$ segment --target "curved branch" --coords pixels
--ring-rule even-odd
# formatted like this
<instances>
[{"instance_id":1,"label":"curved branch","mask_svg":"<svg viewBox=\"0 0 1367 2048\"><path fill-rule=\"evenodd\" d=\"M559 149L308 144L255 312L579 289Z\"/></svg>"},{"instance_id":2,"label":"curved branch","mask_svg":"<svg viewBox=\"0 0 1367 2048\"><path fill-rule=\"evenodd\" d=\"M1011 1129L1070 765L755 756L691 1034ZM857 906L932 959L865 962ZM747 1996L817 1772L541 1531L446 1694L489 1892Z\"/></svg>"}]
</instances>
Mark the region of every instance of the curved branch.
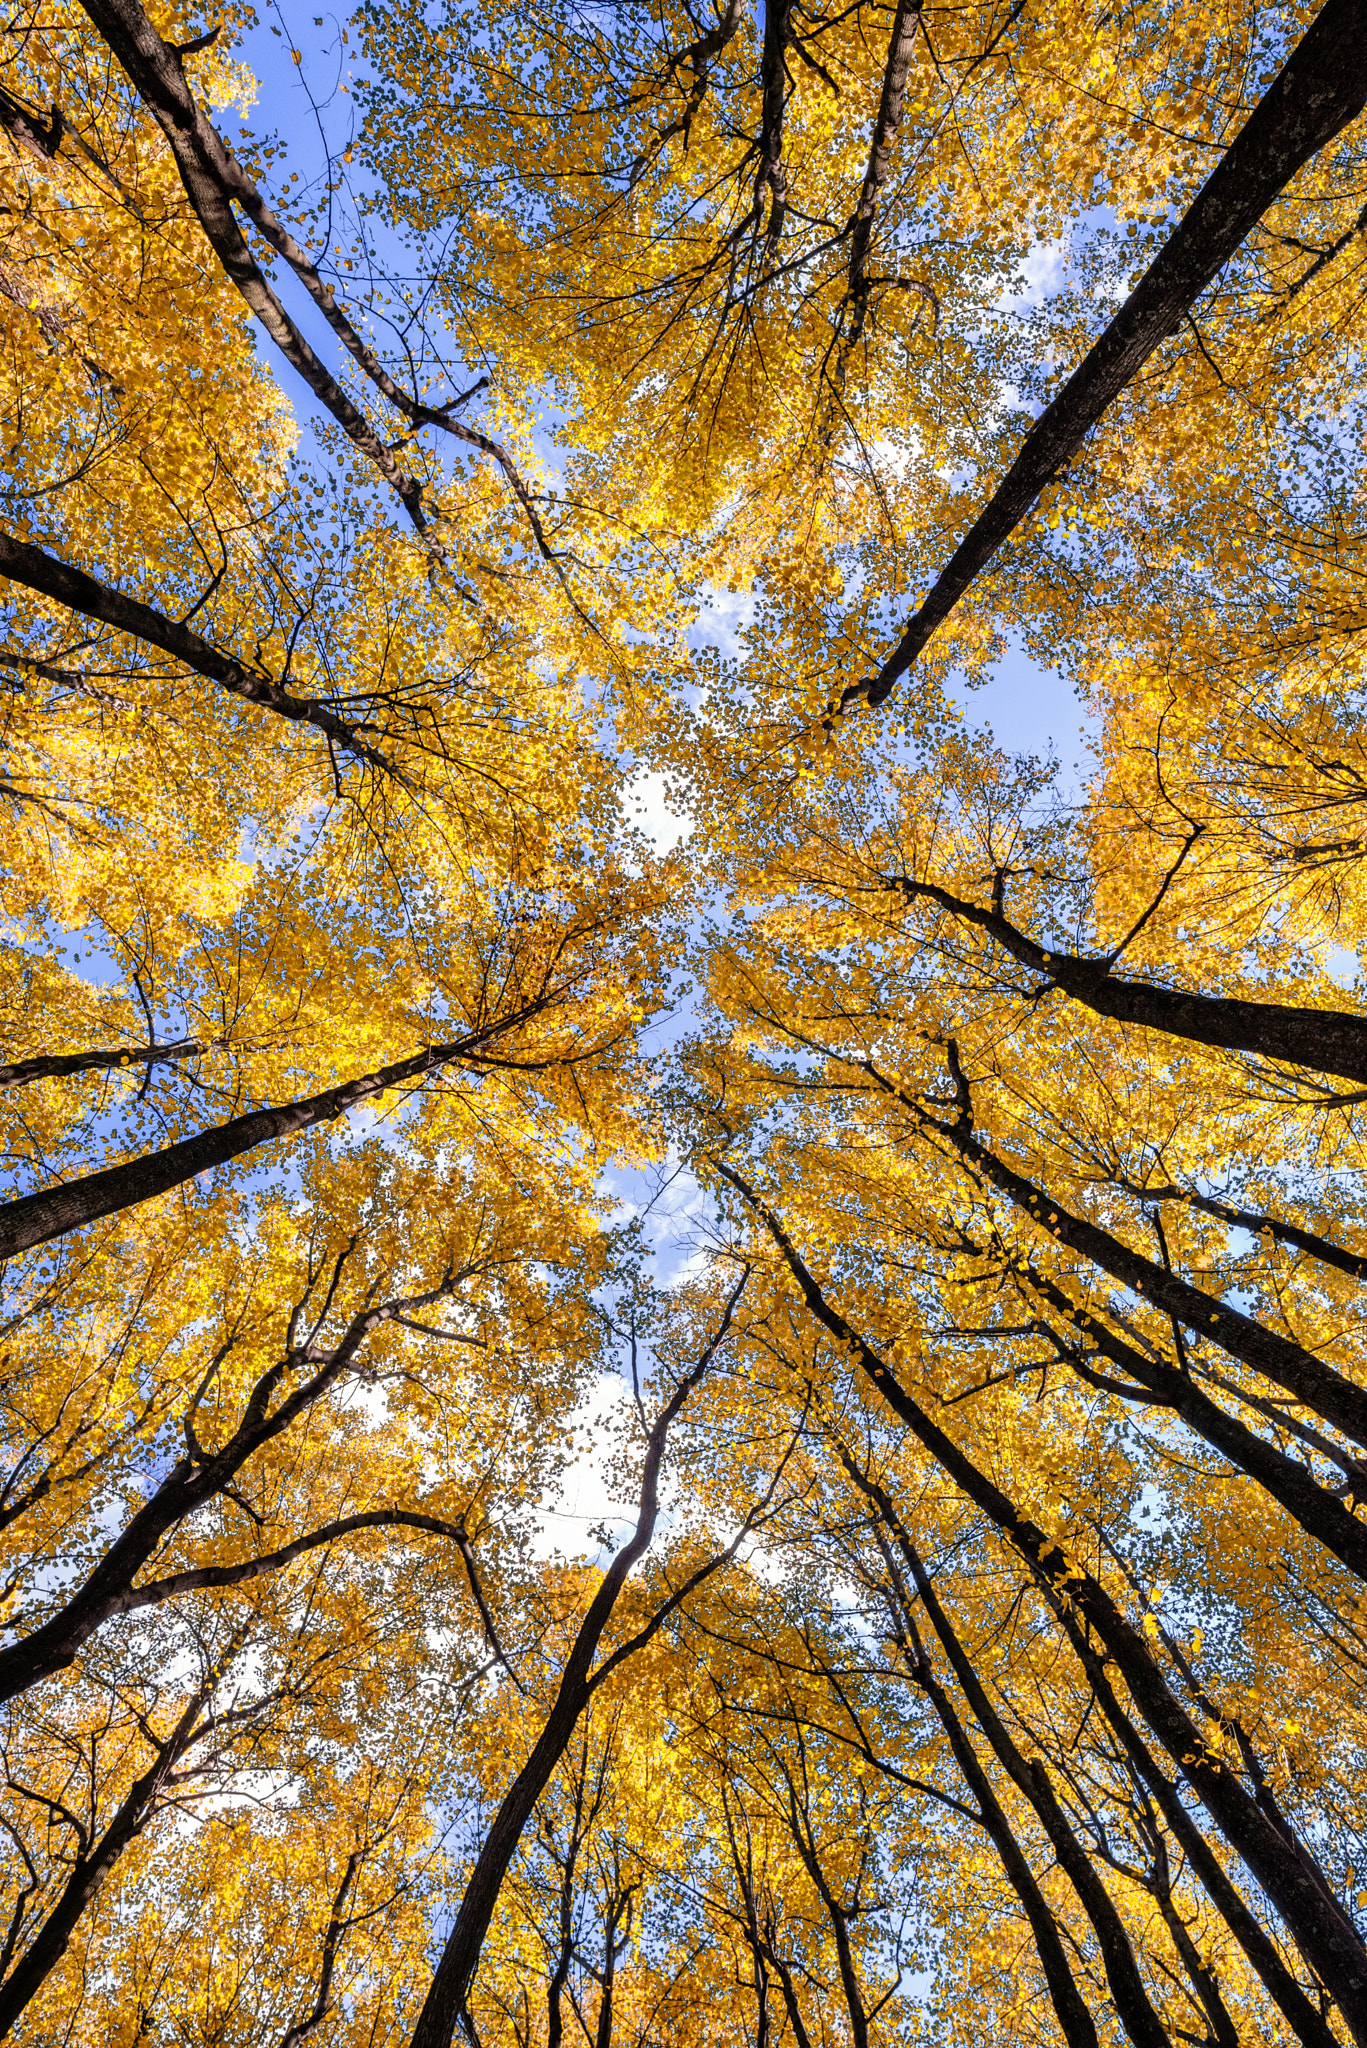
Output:
<instances>
[{"instance_id":1,"label":"curved branch","mask_svg":"<svg viewBox=\"0 0 1367 2048\"><path fill-rule=\"evenodd\" d=\"M507 1792L481 1849L414 2031L411 2048L450 2048L505 1875L526 1824L570 1740L593 1690L590 1667L627 1577L651 1542L658 1514L659 1475L670 1428L728 1336L738 1302L753 1270L746 1264L728 1297L717 1329L648 1431L635 1531L610 1563L581 1623L563 1669L554 1702L529 1757Z\"/></svg>"},{"instance_id":2,"label":"curved branch","mask_svg":"<svg viewBox=\"0 0 1367 2048\"><path fill-rule=\"evenodd\" d=\"M356 328L312 260L269 205L252 178L196 104L180 60L183 52L163 42L138 0L83 0L85 8L167 137L187 194L221 265L292 366L395 491L434 558L445 563L445 550L431 531L421 482L398 464L393 453L313 351L252 256L232 209L235 202L303 285L316 309L373 386L415 427L436 427L491 458L501 468L531 527L537 551L552 568L577 611L558 557L550 545L531 495L507 450L497 441L457 420L454 413L487 383L483 378L450 404L433 406L419 401L398 384Z\"/></svg>"},{"instance_id":3,"label":"curved branch","mask_svg":"<svg viewBox=\"0 0 1367 2048\"><path fill-rule=\"evenodd\" d=\"M1002 912L999 899L990 911L935 884L897 875L885 881L907 899L929 899L954 916L985 931L1023 965L1043 975L1071 999L1101 1015L1226 1050L1239 1051L1367 1083L1367 1018L1341 1011L1210 996L1169 989L1153 983L1114 977L1110 955L1088 956L1046 949L1015 927Z\"/></svg>"}]
</instances>

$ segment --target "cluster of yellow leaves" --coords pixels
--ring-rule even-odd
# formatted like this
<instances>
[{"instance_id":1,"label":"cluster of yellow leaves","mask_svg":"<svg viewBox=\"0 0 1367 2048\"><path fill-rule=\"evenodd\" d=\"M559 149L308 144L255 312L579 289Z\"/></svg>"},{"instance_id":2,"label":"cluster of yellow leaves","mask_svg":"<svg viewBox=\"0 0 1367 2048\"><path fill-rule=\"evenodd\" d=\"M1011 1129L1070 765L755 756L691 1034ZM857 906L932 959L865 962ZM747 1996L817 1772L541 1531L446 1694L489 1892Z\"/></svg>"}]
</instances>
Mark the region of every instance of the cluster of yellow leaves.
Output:
<instances>
[{"instance_id":1,"label":"cluster of yellow leaves","mask_svg":"<svg viewBox=\"0 0 1367 2048\"><path fill-rule=\"evenodd\" d=\"M443 458L400 423L429 519L423 544L331 428L301 455L294 420L144 103L75 6L30 12L13 29L0 108L0 328L9 532L198 633L277 693L252 698L16 582L5 618L0 965L3 1149L17 1197L110 1170L445 1045L463 1050L337 1121L261 1146L13 1259L4 1269L0 1566L11 1675L0 1820L14 1851L0 2024L40 2043L405 2042L464 1876L545 1728L601 1569L540 1554L537 1518L567 1459L574 1408L623 1331L607 1307L641 1261L602 1171L677 1148L718 1204L721 1255L653 1326L660 1375L702 1345L739 1260L751 1265L743 1321L670 1440L670 1535L623 1595L601 1653L643 1638L574 1731L499 1895L468 2017L489 2048L590 2041L1053 2042L1048 1969L928 1678L950 1684L942 1643L918 1663L883 1498L915 1538L989 1702L1068 1809L1170 2038L1290 2040L1264 1982L1155 1810L1054 1597L871 1384L858 1335L1072 1574L1103 1584L1219 1760L1312 1845L1351 1914L1360 1880L1367 1612L1313 1533L1175 1412L1100 1367L1099 1339L1191 1379L1356 1519L1362 1466L1317 1411L1220 1345L1233 1311L1362 1390L1363 1171L1357 1094L1322 1075L1100 1014L1045 971L1074 952L1226 1002L1334 1010L1364 937L1360 136L1312 162L1093 435L880 718L823 716L882 656L1050 394L1246 115L1312 10L1055 8L538 7L364 9L363 165L428 267L385 305L460 337L500 459ZM1009 633L1078 680L1096 714L1098 769L1084 792L964 736L939 689L950 668L985 674ZM1020 1777L995 1766L973 1739L1106 2047L1122 2038L1106 1947ZM622 823L635 767L659 770L692 807L692 849L656 860ZM696 908L697 1032L665 1075L638 1028L668 1000ZM183 65L208 108L248 95L231 16ZM1194 1289L1195 1326L1112 1269L1128 1258ZM721 592L741 601L733 650L701 647ZM760 1500L759 1532L718 1570L708 1559ZM1061 1217L1106 1235L1111 1268L1069 1242ZM823 1335L797 1256L845 1323ZM889 129L890 36L910 50ZM165 9L156 27L180 47L200 25Z\"/></svg>"}]
</instances>

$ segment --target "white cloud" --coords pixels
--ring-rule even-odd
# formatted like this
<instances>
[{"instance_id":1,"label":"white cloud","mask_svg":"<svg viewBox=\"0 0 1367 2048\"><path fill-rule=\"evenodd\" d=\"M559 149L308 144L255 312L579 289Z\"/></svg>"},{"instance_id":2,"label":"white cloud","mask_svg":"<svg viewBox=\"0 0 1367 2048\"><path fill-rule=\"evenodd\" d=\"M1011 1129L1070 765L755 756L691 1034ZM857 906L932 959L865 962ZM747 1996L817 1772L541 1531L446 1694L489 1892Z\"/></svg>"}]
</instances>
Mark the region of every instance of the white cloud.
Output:
<instances>
[{"instance_id":1,"label":"white cloud","mask_svg":"<svg viewBox=\"0 0 1367 2048\"><path fill-rule=\"evenodd\" d=\"M535 1555L547 1557L558 1551L572 1557L598 1553L600 1546L590 1531L601 1525L635 1524L638 1502L614 1489L609 1467L619 1435L618 1428L632 1402L627 1384L615 1372L607 1372L582 1397L571 1418L576 1442L580 1447L557 1492L541 1509L532 1546Z\"/></svg>"},{"instance_id":2,"label":"white cloud","mask_svg":"<svg viewBox=\"0 0 1367 2048\"><path fill-rule=\"evenodd\" d=\"M689 835L693 828L693 820L686 812L681 814L672 809L666 800L664 776L657 771L638 771L627 784L624 801L629 822L660 851L667 851Z\"/></svg>"}]
</instances>

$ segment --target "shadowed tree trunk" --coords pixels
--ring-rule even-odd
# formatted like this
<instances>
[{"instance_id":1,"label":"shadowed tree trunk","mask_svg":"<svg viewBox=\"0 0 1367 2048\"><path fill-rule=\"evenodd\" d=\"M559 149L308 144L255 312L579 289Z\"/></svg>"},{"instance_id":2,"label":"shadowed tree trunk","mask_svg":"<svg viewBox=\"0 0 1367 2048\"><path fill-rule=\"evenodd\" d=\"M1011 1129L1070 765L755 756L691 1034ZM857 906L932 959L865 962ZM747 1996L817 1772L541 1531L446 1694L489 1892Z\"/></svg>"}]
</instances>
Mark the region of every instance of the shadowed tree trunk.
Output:
<instances>
[{"instance_id":1,"label":"shadowed tree trunk","mask_svg":"<svg viewBox=\"0 0 1367 2048\"><path fill-rule=\"evenodd\" d=\"M1013 464L938 578L875 677L846 688L840 702L880 705L1046 487L1078 452L1088 431L1181 320L1296 172L1360 114L1367 99L1367 9L1361 0L1328 0L1134 291L1028 434Z\"/></svg>"}]
</instances>

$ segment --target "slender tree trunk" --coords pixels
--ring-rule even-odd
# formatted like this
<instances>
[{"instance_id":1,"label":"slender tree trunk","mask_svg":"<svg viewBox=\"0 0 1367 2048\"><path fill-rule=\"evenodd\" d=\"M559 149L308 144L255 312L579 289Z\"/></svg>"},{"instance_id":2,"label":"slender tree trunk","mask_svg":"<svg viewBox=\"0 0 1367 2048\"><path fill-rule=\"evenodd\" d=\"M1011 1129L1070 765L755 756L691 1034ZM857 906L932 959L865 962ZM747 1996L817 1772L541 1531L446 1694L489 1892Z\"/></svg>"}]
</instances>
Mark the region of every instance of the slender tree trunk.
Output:
<instances>
[{"instance_id":1,"label":"slender tree trunk","mask_svg":"<svg viewBox=\"0 0 1367 2048\"><path fill-rule=\"evenodd\" d=\"M857 310L846 345L852 348L860 338L867 302L867 266L879 196L886 183L902 115L906 86L919 27L921 0L897 0L866 171L853 222L848 273L848 293Z\"/></svg>"},{"instance_id":2,"label":"slender tree trunk","mask_svg":"<svg viewBox=\"0 0 1367 2048\"><path fill-rule=\"evenodd\" d=\"M124 595L30 543L0 531L0 576L29 587L69 610L102 623L164 652L189 670L215 682L234 695L286 719L315 728L348 753L365 760L388 775L396 773L391 763L323 704L293 696L263 671L224 653L189 628L136 599Z\"/></svg>"},{"instance_id":3,"label":"slender tree trunk","mask_svg":"<svg viewBox=\"0 0 1367 2048\"><path fill-rule=\"evenodd\" d=\"M785 225L788 197L787 173L783 155L786 101L786 56L792 0L766 0L761 65L762 117L754 195L757 234L763 231L763 270L768 271ZM768 224L762 223L764 190L769 192Z\"/></svg>"},{"instance_id":4,"label":"slender tree trunk","mask_svg":"<svg viewBox=\"0 0 1367 2048\"><path fill-rule=\"evenodd\" d=\"M351 1107L476 1053L508 1023L453 1044L428 1048L372 1072L284 1105L253 1111L144 1156L0 1205L0 1260L151 1199L272 1140L288 1137L341 1116Z\"/></svg>"},{"instance_id":5,"label":"slender tree trunk","mask_svg":"<svg viewBox=\"0 0 1367 2048\"><path fill-rule=\"evenodd\" d=\"M1230 1929L1270 1997L1305 2048L1338 2048L1337 2039L1312 2001L1287 1968L1271 1938L1244 1901L1182 1799L1176 1784L1163 1772L1148 1745L1117 1698L1099 1657L1066 1602L1049 1592L1055 1616L1083 1666L1098 1703L1202 1885Z\"/></svg>"},{"instance_id":6,"label":"slender tree trunk","mask_svg":"<svg viewBox=\"0 0 1367 2048\"><path fill-rule=\"evenodd\" d=\"M1168 1686L1141 1635L1124 1616L1099 1581L1059 1548L931 1419L872 1348L829 1303L775 1217L731 1169L718 1160L717 1169L740 1191L765 1224L802 1290L811 1314L854 1358L870 1384L965 1495L1001 1533L1043 1583L1074 1600L1079 1614L1106 1647L1141 1712L1280 1914L1308 1961L1334 1996L1359 2048L1367 2048L1367 1952L1352 1922L1317 1870L1303 1843L1291 1845L1223 1760L1209 1751L1204 1736Z\"/></svg>"},{"instance_id":7,"label":"slender tree trunk","mask_svg":"<svg viewBox=\"0 0 1367 2048\"><path fill-rule=\"evenodd\" d=\"M133 1581L171 1529L223 1491L255 1452L276 1438L330 1388L389 1310L381 1307L354 1318L338 1347L271 1412L270 1406L291 1362L283 1359L258 1378L237 1429L217 1453L198 1462L187 1454L178 1460L91 1571L84 1583L45 1624L0 1652L0 1701L13 1697L71 1663L86 1640L108 1618L141 1605ZM224 1568L207 1568L201 1583L211 1584ZM445 1287L420 1298L425 1304L442 1297Z\"/></svg>"},{"instance_id":8,"label":"slender tree trunk","mask_svg":"<svg viewBox=\"0 0 1367 2048\"><path fill-rule=\"evenodd\" d=\"M223 1040L187 1039L161 1045L113 1047L59 1055L39 1055L0 1066L0 1088L16 1087L47 1078L68 1078L84 1072L149 1068L154 1065L191 1059L224 1044Z\"/></svg>"},{"instance_id":9,"label":"slender tree trunk","mask_svg":"<svg viewBox=\"0 0 1367 2048\"><path fill-rule=\"evenodd\" d=\"M795 2048L812 2048L811 2040L802 2013L790 1967L778 1953L774 1945L772 1927L768 1939L769 1953L780 1982L786 2014L794 2036Z\"/></svg>"},{"instance_id":10,"label":"slender tree trunk","mask_svg":"<svg viewBox=\"0 0 1367 2048\"><path fill-rule=\"evenodd\" d=\"M1025 438L1018 455L874 678L846 688L842 701L882 702L1046 487L1076 455L1090 429L1184 316L1298 170L1357 118L1367 100L1367 12L1361 0L1328 0L1134 291Z\"/></svg>"},{"instance_id":11,"label":"slender tree trunk","mask_svg":"<svg viewBox=\"0 0 1367 2048\"><path fill-rule=\"evenodd\" d=\"M1095 2048L1099 2037L1063 1948L1056 1921L992 1786L949 1699L931 1669L918 1641L913 1638L915 1653L911 1669L914 1680L927 1694L946 1733L953 1753L1006 1873L1027 1917L1058 2022L1068 2048Z\"/></svg>"},{"instance_id":12,"label":"slender tree trunk","mask_svg":"<svg viewBox=\"0 0 1367 2048\"><path fill-rule=\"evenodd\" d=\"M931 1585L918 1554L887 1493L859 1468L841 1445L841 1463L875 1508L911 1571L921 1603L944 1648L968 1704L999 1762L1035 1813L1094 1930L1117 2011L1135 2048L1169 2048L1168 2035L1148 1996L1127 1930L1094 1865L1063 1813L1042 1760L1026 1760L991 1703ZM910 1605L892 1555L886 1548L884 1554L906 1612Z\"/></svg>"},{"instance_id":13,"label":"slender tree trunk","mask_svg":"<svg viewBox=\"0 0 1367 2048\"><path fill-rule=\"evenodd\" d=\"M1278 1502L1313 1537L1359 1577L1367 1580L1367 1526L1334 1494L1317 1482L1303 1463L1282 1453L1211 1399L1191 1377L1123 1342L1100 1318L1088 1318L1085 1337L1080 1333L1071 1345L1055 1333L1059 1353L1083 1379L1115 1393L1120 1390L1080 1357L1083 1343L1128 1375L1158 1403L1168 1408ZM1030 1267L1025 1270L1030 1286L1063 1317L1076 1316L1076 1306L1049 1277Z\"/></svg>"},{"instance_id":14,"label":"slender tree trunk","mask_svg":"<svg viewBox=\"0 0 1367 2048\"><path fill-rule=\"evenodd\" d=\"M571 1648L552 1707L528 1759L505 1796L479 1854L414 2031L411 2048L449 2048L465 2006L502 1883L527 1822L569 1742L594 1688L589 1668L628 1574L649 1546L658 1514L658 1479L669 1428L706 1371L729 1330L734 1311L750 1274L747 1266L728 1298L717 1332L658 1418L648 1437L636 1530L607 1570Z\"/></svg>"},{"instance_id":15,"label":"slender tree trunk","mask_svg":"<svg viewBox=\"0 0 1367 2048\"><path fill-rule=\"evenodd\" d=\"M1205 2013L1216 2048L1240 2048L1239 2032L1222 1997L1214 1971L1206 1966L1173 1898L1170 1877L1166 1868L1166 1851L1160 1842L1163 1866L1155 1875L1153 1889L1169 1936Z\"/></svg>"},{"instance_id":16,"label":"slender tree trunk","mask_svg":"<svg viewBox=\"0 0 1367 2048\"><path fill-rule=\"evenodd\" d=\"M190 1744L206 1700L220 1674L216 1671L198 1690L149 1769L133 1783L99 1841L77 1858L60 1897L0 1988L0 2040L9 2034L66 1950L80 1918L97 1895L116 1863L147 1821L159 1792Z\"/></svg>"},{"instance_id":17,"label":"slender tree trunk","mask_svg":"<svg viewBox=\"0 0 1367 2048\"><path fill-rule=\"evenodd\" d=\"M1057 1923L1008 1819L945 1691L925 1660L914 1676L937 1713L970 1793L978 1800L978 1809L1009 1883L1025 1912L1056 2016L1068 2048L1095 2048L1096 2029L1064 1950Z\"/></svg>"},{"instance_id":18,"label":"slender tree trunk","mask_svg":"<svg viewBox=\"0 0 1367 2048\"><path fill-rule=\"evenodd\" d=\"M1206 1339L1279 1386L1358 1445L1367 1446L1367 1392L1301 1346L1196 1287L1085 1218L1073 1215L1064 1205L1007 1164L972 1134L969 1113L952 1125L930 1116L915 1099L885 1081L867 1061L858 1065L903 1102L924 1129L945 1142L1052 1238L1087 1259L1197 1336ZM1100 1331L1102 1325L1083 1311L1078 1315L1079 1327ZM1356 1542L1348 1531L1339 1529L1334 1541Z\"/></svg>"}]
</instances>

